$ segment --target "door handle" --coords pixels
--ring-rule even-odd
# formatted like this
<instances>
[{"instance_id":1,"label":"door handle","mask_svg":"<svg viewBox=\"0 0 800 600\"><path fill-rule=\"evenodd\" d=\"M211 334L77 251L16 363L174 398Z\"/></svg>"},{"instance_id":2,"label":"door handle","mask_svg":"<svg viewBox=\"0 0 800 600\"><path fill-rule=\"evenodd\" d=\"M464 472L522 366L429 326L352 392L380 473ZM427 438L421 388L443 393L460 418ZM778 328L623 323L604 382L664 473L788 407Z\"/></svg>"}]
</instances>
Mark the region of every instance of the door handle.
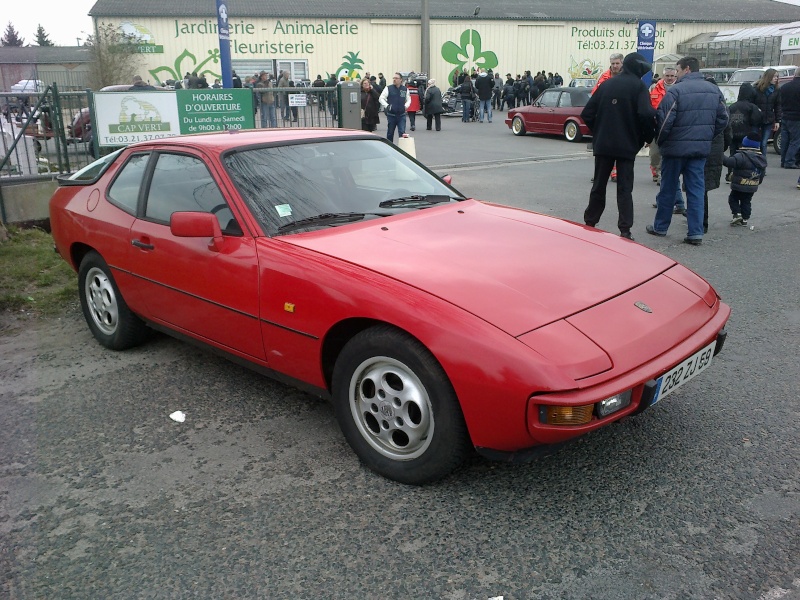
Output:
<instances>
[{"instance_id":1,"label":"door handle","mask_svg":"<svg viewBox=\"0 0 800 600\"><path fill-rule=\"evenodd\" d=\"M148 250L152 250L154 249L154 245L147 243L141 241L137 239L133 239L135 240L132 240L132 245L142 249Z\"/></svg>"}]
</instances>

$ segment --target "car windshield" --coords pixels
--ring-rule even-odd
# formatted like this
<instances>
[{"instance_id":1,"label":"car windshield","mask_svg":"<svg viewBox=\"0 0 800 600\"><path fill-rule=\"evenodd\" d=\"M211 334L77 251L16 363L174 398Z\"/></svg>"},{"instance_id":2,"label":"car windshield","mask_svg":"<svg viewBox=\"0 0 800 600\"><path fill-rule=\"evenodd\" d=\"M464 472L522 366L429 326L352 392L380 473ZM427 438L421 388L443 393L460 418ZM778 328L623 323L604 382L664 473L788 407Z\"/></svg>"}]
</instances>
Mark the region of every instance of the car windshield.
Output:
<instances>
[{"instance_id":1,"label":"car windshield","mask_svg":"<svg viewBox=\"0 0 800 600\"><path fill-rule=\"evenodd\" d=\"M388 143L380 139L349 139L237 150L224 155L224 163L231 178L261 226L269 235L297 233L314 229L340 226L355 220L379 218L411 210L419 210L448 201L457 201L464 198L433 174Z\"/></svg>"},{"instance_id":2,"label":"car windshield","mask_svg":"<svg viewBox=\"0 0 800 600\"><path fill-rule=\"evenodd\" d=\"M763 75L763 71L753 70L749 70L745 71L738 71L733 74L727 83L742 83L747 82L752 83L756 81Z\"/></svg>"}]
</instances>

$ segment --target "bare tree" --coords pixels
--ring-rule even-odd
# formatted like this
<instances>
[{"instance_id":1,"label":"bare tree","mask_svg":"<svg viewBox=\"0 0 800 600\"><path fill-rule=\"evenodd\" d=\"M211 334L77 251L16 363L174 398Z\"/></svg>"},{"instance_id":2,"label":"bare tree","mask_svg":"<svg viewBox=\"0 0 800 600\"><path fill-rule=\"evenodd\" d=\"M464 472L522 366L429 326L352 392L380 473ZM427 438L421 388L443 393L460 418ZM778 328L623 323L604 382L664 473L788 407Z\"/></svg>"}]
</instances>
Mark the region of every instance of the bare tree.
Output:
<instances>
[{"instance_id":1,"label":"bare tree","mask_svg":"<svg viewBox=\"0 0 800 600\"><path fill-rule=\"evenodd\" d=\"M92 57L89 74L89 86L93 89L98 90L105 86L119 84L130 83L140 66L141 62L141 56L137 51L137 37L125 34L116 26L109 23L102 23L97 26L95 35L89 36L85 45L91 49Z\"/></svg>"}]
</instances>

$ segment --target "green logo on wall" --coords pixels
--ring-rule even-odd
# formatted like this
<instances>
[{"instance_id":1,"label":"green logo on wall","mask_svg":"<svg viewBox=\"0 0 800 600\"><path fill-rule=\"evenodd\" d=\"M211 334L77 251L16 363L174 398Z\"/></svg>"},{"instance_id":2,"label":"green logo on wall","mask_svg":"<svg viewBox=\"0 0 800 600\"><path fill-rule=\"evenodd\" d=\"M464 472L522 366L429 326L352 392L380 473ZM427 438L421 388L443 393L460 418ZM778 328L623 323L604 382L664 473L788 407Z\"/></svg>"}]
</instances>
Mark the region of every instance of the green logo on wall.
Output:
<instances>
[{"instance_id":1,"label":"green logo on wall","mask_svg":"<svg viewBox=\"0 0 800 600\"><path fill-rule=\"evenodd\" d=\"M451 41L446 42L442 47L441 54L445 61L455 66L448 76L448 81L455 86L455 79L456 71L462 71L471 67L489 69L493 69L499 65L497 55L491 51L482 51L480 33L475 30L469 29L462 32L459 45Z\"/></svg>"}]
</instances>

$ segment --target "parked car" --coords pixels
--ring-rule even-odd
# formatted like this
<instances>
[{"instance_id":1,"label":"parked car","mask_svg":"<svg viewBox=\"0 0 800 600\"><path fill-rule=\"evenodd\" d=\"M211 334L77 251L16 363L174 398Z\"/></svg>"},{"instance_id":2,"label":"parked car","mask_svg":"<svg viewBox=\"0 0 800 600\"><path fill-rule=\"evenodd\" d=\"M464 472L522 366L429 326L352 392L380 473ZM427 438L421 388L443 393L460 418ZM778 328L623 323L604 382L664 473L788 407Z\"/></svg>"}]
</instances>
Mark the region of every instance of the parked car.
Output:
<instances>
[{"instance_id":1,"label":"parked car","mask_svg":"<svg viewBox=\"0 0 800 600\"><path fill-rule=\"evenodd\" d=\"M591 132L582 120L580 115L590 96L590 89L586 87L560 87L548 89L541 93L531 105L523 106L508 110L505 122L515 135L521 136L527 133L541 133L563 135L568 141L577 142L581 140L583 136L590 136Z\"/></svg>"},{"instance_id":2,"label":"parked car","mask_svg":"<svg viewBox=\"0 0 800 600\"><path fill-rule=\"evenodd\" d=\"M597 78L576 78L569 81L568 87L583 87L593 89L597 81Z\"/></svg>"},{"instance_id":3,"label":"parked car","mask_svg":"<svg viewBox=\"0 0 800 600\"><path fill-rule=\"evenodd\" d=\"M363 463L378 473L406 484L422 484L446 476L474 446L487 457L509 460L525 459L538 446L566 441L647 409L707 368L724 343L730 310L706 281L669 257L609 233L547 216L467 198L441 178L378 135L342 130L268 129L174 137L130 145L63 179L50 202L51 228L57 251L78 273L78 291L85 320L98 343L118 351L143 343L151 327L212 348L235 360L331 400L343 434ZM544 260L519 260L525 256L548 257Z\"/></svg>"},{"instance_id":4,"label":"parked car","mask_svg":"<svg viewBox=\"0 0 800 600\"><path fill-rule=\"evenodd\" d=\"M727 83L719 86L728 105L736 101L741 84L747 82L753 84L770 68L775 68L779 76L778 83L779 87L792 80L798 67L794 65L779 65L781 66L761 67L752 67L736 70ZM780 130L773 132L771 141L774 151L779 155L781 151L781 135Z\"/></svg>"},{"instance_id":5,"label":"parked car","mask_svg":"<svg viewBox=\"0 0 800 600\"><path fill-rule=\"evenodd\" d=\"M776 69L779 77L779 86L789 81L793 78L797 66L793 65L781 65L777 66L751 67L738 69L734 72L726 83L719 86L728 105L736 102L741 84L747 82L753 84L770 68Z\"/></svg>"},{"instance_id":6,"label":"parked car","mask_svg":"<svg viewBox=\"0 0 800 600\"><path fill-rule=\"evenodd\" d=\"M701 68L700 72L704 74L713 77L717 84L727 83L731 77L738 69L734 68Z\"/></svg>"}]
</instances>

